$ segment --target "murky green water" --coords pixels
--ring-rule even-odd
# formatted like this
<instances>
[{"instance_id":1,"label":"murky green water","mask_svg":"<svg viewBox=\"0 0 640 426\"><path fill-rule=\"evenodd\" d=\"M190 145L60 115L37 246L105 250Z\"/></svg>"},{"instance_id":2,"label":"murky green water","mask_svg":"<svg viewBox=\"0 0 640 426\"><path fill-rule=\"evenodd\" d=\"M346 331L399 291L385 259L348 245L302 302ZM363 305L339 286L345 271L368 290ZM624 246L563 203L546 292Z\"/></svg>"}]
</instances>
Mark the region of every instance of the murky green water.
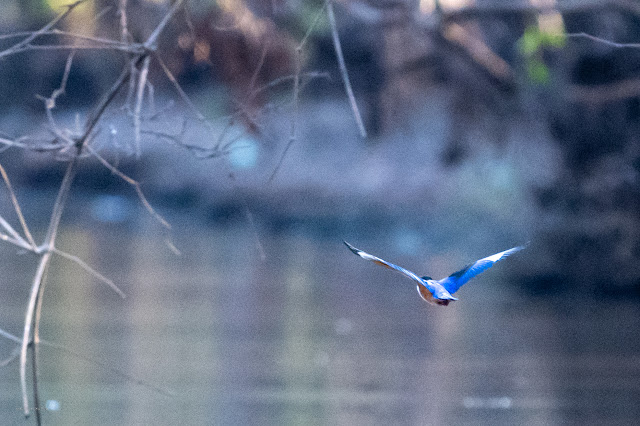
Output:
<instances>
[{"instance_id":1,"label":"murky green water","mask_svg":"<svg viewBox=\"0 0 640 426\"><path fill-rule=\"evenodd\" d=\"M141 219L133 226L92 223L64 227L57 246L78 255L120 285L129 297L125 301L73 264L58 257L53 264L45 295L42 336L155 386L169 389L175 396L168 396L116 375L113 371L49 347L42 347L41 396L53 408L44 413L45 424L194 425L377 425L500 425L635 424L640 416L640 305L634 301L528 298L503 279L497 267L460 291L460 301L445 308L422 303L409 281L349 254L339 239L317 239L300 232L273 234L259 230L267 261L261 261L254 233L242 223L225 227L213 227L185 219L174 221L173 242L183 253L178 257L166 246L164 233L151 220ZM34 259L5 245L0 246L0 327L19 336ZM17 362L0 369L0 424L26 424L21 414ZM16 345L1 339L0 356L7 357ZM431 254L403 260L410 268ZM371 240L367 248L385 244Z\"/></svg>"}]
</instances>

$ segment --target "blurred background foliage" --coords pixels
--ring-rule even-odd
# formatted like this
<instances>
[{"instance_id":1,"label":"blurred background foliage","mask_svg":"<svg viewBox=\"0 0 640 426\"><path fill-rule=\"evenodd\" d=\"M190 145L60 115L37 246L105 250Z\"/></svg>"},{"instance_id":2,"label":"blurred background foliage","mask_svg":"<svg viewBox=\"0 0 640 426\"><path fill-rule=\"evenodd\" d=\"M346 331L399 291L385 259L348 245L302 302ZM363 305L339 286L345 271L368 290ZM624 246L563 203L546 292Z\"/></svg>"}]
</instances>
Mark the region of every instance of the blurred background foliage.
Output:
<instances>
[{"instance_id":1,"label":"blurred background foliage","mask_svg":"<svg viewBox=\"0 0 640 426\"><path fill-rule=\"evenodd\" d=\"M210 119L234 113L233 130L239 148L223 159L196 161L150 136L142 159L121 148L119 165L142 179L155 201L196 208L217 222L243 216L244 203L267 229L278 230L299 224L331 238L387 234L397 252L462 249L481 255L531 239L533 255L512 276L535 293L579 288L590 294L637 295L640 288L640 193L639 189L640 47L620 45L640 42L640 5L637 1L361 0L335 1L340 36L355 96L362 110L369 137L359 138L338 70L330 30L325 15L312 27L324 1L317 0L193 0L171 25L160 43L159 54L203 113ZM16 136L33 127L33 117L43 116L42 102L33 95L50 93L60 82L68 52L63 50L25 52L0 61L0 131ZM111 85L127 57L117 52L84 50L77 53L64 97L59 98L59 113L85 111ZM80 6L58 27L70 32L116 39L122 38L116 0L94 0ZM67 2L63 0L4 0L0 20L1 34L31 31L47 24ZM56 185L59 165L41 154L8 149L0 158L18 184ZM318 73L315 78L303 78L298 136L272 183L267 183L284 152L292 119L290 75L295 71L295 48L311 27L310 37L302 52L303 73ZM164 0L128 0L129 38L143 41L169 7ZM79 184L90 190L114 185L110 172L88 165ZM159 99L178 98L160 69L152 64L151 77ZM109 130L103 130L100 138L130 129L130 123L113 115ZM174 131L181 123L167 119L165 125ZM283 78L286 83L253 92ZM173 118L184 110L178 105L171 112ZM16 40L3 38L2 50ZM118 145L104 144L106 150L118 151ZM587 38L584 33L619 44Z\"/></svg>"}]
</instances>

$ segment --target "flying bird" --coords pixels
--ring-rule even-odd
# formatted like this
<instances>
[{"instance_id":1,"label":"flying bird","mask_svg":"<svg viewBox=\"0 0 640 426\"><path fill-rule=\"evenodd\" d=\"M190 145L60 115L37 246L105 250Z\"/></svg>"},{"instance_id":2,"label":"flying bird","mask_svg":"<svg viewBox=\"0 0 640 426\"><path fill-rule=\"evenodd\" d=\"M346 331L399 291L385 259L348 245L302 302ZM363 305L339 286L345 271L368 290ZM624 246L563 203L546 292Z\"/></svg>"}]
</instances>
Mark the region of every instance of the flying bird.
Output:
<instances>
[{"instance_id":1,"label":"flying bird","mask_svg":"<svg viewBox=\"0 0 640 426\"><path fill-rule=\"evenodd\" d=\"M438 280L434 280L428 276L419 276L413 272L360 250L345 241L342 242L355 254L364 259L369 260L377 264L396 271L417 282L417 290L423 300L429 303L446 306L452 301L459 300L452 296L460 287L474 277L492 266L497 262L502 259L525 248L526 245L515 247L481 259L469 265L445 278Z\"/></svg>"}]
</instances>

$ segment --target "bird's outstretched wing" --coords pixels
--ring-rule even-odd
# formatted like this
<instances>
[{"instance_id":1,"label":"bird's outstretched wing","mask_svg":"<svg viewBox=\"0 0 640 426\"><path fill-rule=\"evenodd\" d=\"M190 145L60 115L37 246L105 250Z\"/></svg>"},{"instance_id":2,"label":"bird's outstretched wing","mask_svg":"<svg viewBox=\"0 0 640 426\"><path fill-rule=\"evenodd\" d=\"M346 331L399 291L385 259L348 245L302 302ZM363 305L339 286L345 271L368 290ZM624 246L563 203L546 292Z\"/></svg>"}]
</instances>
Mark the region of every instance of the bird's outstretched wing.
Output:
<instances>
[{"instance_id":1,"label":"bird's outstretched wing","mask_svg":"<svg viewBox=\"0 0 640 426\"><path fill-rule=\"evenodd\" d=\"M409 278L414 280L423 285L425 285L425 283L419 276L412 272L406 269L372 255L365 252L351 245L345 241L342 242L355 254L364 259L369 260L377 264L385 267L399 272Z\"/></svg>"},{"instance_id":2,"label":"bird's outstretched wing","mask_svg":"<svg viewBox=\"0 0 640 426\"><path fill-rule=\"evenodd\" d=\"M455 293L458 289L472 278L489 268L502 259L525 248L527 245L523 245L506 250L479 260L473 263L443 279L438 281L450 294Z\"/></svg>"}]
</instances>

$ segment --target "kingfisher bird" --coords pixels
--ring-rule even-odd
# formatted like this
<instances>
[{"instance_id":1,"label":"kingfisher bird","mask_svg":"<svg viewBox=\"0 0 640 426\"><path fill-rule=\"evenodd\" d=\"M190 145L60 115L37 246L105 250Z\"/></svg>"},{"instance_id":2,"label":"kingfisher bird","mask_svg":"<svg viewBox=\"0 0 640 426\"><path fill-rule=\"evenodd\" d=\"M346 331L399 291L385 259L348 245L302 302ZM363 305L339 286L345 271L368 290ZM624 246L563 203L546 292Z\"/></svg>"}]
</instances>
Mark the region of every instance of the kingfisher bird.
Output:
<instances>
[{"instance_id":1,"label":"kingfisher bird","mask_svg":"<svg viewBox=\"0 0 640 426\"><path fill-rule=\"evenodd\" d=\"M417 290L422 299L431 304L446 306L452 301L459 300L452 296L460 287L474 277L492 266L497 262L502 259L525 248L526 245L518 246L481 259L469 265L445 278L439 280L435 280L428 276L419 276L413 272L360 250L345 241L342 242L355 254L364 259L369 260L377 264L396 271L417 282Z\"/></svg>"}]
</instances>

